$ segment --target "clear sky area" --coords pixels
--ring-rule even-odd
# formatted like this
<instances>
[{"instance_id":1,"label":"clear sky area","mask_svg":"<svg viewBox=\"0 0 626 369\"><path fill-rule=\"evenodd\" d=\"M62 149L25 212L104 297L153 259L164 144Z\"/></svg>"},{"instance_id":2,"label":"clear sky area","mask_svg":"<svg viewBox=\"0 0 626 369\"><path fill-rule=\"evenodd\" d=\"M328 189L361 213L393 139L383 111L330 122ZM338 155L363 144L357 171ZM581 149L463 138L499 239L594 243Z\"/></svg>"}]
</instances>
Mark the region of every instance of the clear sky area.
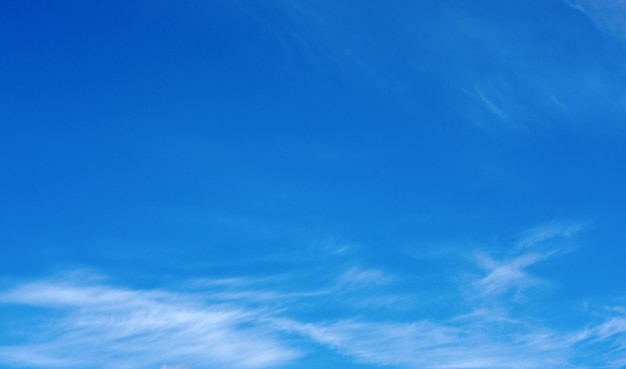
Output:
<instances>
[{"instance_id":1,"label":"clear sky area","mask_svg":"<svg viewBox=\"0 0 626 369\"><path fill-rule=\"evenodd\" d=\"M192 0L170 1L0 0L0 369L378 369L626 369L626 0L415 0Z\"/></svg>"}]
</instances>

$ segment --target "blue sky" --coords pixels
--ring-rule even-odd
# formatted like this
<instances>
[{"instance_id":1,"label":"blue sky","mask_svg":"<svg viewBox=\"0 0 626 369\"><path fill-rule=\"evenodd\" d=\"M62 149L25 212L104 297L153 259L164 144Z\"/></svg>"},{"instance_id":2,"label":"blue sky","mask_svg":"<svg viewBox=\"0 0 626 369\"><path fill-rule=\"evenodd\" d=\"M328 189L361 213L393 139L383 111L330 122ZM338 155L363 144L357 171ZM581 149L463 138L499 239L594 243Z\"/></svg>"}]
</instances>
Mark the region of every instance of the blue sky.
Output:
<instances>
[{"instance_id":1,"label":"blue sky","mask_svg":"<svg viewBox=\"0 0 626 369\"><path fill-rule=\"evenodd\" d=\"M7 1L0 3L0 299L0 368L180 369L345 368L453 369L626 368L626 215L626 2L621 0L439 1L146 1L59 1Z\"/></svg>"}]
</instances>

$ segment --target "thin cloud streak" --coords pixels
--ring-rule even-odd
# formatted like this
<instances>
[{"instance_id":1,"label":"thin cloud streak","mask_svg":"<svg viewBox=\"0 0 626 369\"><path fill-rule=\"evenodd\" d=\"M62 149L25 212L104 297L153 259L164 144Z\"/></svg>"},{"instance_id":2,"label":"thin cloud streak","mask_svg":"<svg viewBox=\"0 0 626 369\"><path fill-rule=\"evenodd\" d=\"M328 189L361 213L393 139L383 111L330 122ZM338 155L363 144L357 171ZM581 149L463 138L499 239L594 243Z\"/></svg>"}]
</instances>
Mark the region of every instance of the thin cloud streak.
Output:
<instances>
[{"instance_id":1,"label":"thin cloud streak","mask_svg":"<svg viewBox=\"0 0 626 369\"><path fill-rule=\"evenodd\" d=\"M551 224L539 227L536 227L524 233L523 237L519 243L519 247L523 249L532 247L538 244L559 238L568 238L576 234L585 228L584 224L577 223L572 224Z\"/></svg>"},{"instance_id":2,"label":"thin cloud streak","mask_svg":"<svg viewBox=\"0 0 626 369\"><path fill-rule=\"evenodd\" d=\"M511 120L509 116L505 113L503 109L494 103L491 99L487 98L483 92L479 88L475 88L475 93L479 101L483 103L487 109L501 121L508 124L511 124Z\"/></svg>"}]
</instances>

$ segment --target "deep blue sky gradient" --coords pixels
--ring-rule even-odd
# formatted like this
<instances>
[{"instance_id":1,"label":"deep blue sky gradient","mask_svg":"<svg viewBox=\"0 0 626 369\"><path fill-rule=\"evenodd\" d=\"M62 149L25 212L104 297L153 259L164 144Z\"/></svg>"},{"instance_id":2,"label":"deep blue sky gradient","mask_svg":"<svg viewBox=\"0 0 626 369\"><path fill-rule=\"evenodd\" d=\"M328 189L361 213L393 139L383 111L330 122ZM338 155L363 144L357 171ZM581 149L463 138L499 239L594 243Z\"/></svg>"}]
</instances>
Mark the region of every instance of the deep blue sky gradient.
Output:
<instances>
[{"instance_id":1,"label":"deep blue sky gradient","mask_svg":"<svg viewBox=\"0 0 626 369\"><path fill-rule=\"evenodd\" d=\"M618 1L317 1L192 1L177 2L147 1L7 1L0 3L0 258L0 367L152 368L323 367L472 368L565 368L624 367L625 312L626 206L626 4ZM150 293L181 294L194 301L193 308L167 296L167 311L192 309L200 314L222 305L254 312L253 318L225 323L235 335L247 326L257 327L245 337L272 338L278 356L244 363L223 352L249 350L224 338L219 353L178 352L170 342L156 353L116 351L116 342L135 342L132 333L87 344L69 353L63 345L76 336L121 330L105 324L83 329L74 322L113 316L116 323L146 312L134 306L95 309L81 299L60 302L64 287L86 296L93 291L123 291L150 306L157 304ZM478 347L476 357L453 361L441 347L462 353L466 347ZM421 337L422 323L435 325L424 330L448 337L440 346L423 348L438 337ZM41 333L40 320L52 321L57 330ZM215 329L212 325L193 338L201 341ZM379 332L382 343L362 332ZM163 333L146 329L146 337Z\"/></svg>"}]
</instances>

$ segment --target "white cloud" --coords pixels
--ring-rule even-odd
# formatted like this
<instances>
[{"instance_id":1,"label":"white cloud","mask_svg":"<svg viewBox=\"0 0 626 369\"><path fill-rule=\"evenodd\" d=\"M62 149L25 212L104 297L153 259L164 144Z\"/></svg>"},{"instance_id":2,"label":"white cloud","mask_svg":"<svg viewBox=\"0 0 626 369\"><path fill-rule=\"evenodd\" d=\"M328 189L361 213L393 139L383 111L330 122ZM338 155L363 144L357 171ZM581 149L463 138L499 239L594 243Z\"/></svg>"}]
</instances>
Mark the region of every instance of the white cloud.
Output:
<instances>
[{"instance_id":1,"label":"white cloud","mask_svg":"<svg viewBox=\"0 0 626 369\"><path fill-rule=\"evenodd\" d=\"M570 346L556 334L540 330L535 331L508 333L495 325L474 323L467 326L457 326L450 324L437 324L429 322L392 323L345 321L328 324L304 324L292 321L280 321L283 329L305 335L318 342L354 358L359 362L377 365L417 368L539 368L565 366L570 355Z\"/></svg>"},{"instance_id":2,"label":"white cloud","mask_svg":"<svg viewBox=\"0 0 626 369\"><path fill-rule=\"evenodd\" d=\"M487 369L491 368L514 369L555 368L561 367L574 368L594 368L581 363L591 356L604 367L621 368L624 362L626 327L623 317L613 317L605 321L582 330L558 331L527 322L512 320L490 319L488 315L479 314L437 323L428 321L406 322L391 322L347 320L327 323L304 323L291 320L279 319L274 322L275 328L303 335L320 344L326 346L352 358L359 363L401 368L456 369Z\"/></svg>"},{"instance_id":3,"label":"white cloud","mask_svg":"<svg viewBox=\"0 0 626 369\"><path fill-rule=\"evenodd\" d=\"M190 369L189 365L183 364L169 365L163 364L160 369Z\"/></svg>"},{"instance_id":4,"label":"white cloud","mask_svg":"<svg viewBox=\"0 0 626 369\"><path fill-rule=\"evenodd\" d=\"M48 368L142 369L238 368L258 369L297 366L299 357L312 353L303 351L312 343L343 355L350 361L372 365L411 369L478 369L580 368L592 355L601 367L616 368L623 366L626 343L626 311L621 307L606 309L603 320L594 315L567 329L510 304L509 293L518 293L545 281L531 268L554 255L552 241L573 235L580 227L545 226L526 232L521 241L512 244L509 256L497 257L484 253L475 258L483 272L472 279L458 279L459 284L446 289L432 289L433 295L425 294L424 310L415 304L399 312L396 307L404 298L415 299L420 295L410 294L421 285L396 271L391 277L387 270L358 265L322 279L328 286L307 282L319 289L289 292L312 274L306 271L295 272L287 278L233 278L196 281L189 293L111 287L101 280L73 276L71 280L49 280L22 284L0 293L0 305L14 304L36 307L37 324L21 323L21 343L0 347L0 365ZM252 309L260 304L275 305L275 309ZM468 300L459 290L471 293ZM431 308L443 310L432 314Z\"/></svg>"},{"instance_id":5,"label":"white cloud","mask_svg":"<svg viewBox=\"0 0 626 369\"><path fill-rule=\"evenodd\" d=\"M584 225L579 223L575 223L573 224L550 224L534 228L524 233L523 237L519 244L520 248L528 248L544 242L558 238L567 238L572 236L584 229Z\"/></svg>"},{"instance_id":6,"label":"white cloud","mask_svg":"<svg viewBox=\"0 0 626 369\"><path fill-rule=\"evenodd\" d=\"M481 296L500 295L512 291L521 292L533 286L544 283L539 277L533 276L528 272L528 268L551 257L559 252L561 248L556 247L555 241L571 238L585 227L581 224L577 223L568 224L564 223L552 223L547 225L536 227L524 232L522 238L515 246L511 248L513 255L497 260L485 253L478 254L475 259L480 267L487 271L487 274L474 281L473 285Z\"/></svg>"},{"instance_id":7,"label":"white cloud","mask_svg":"<svg viewBox=\"0 0 626 369\"><path fill-rule=\"evenodd\" d=\"M614 309L608 318L581 331L556 331L518 319L493 317L502 313L488 309L472 314L458 315L448 320L380 321L365 318L310 322L288 318L274 311L263 312L204 302L201 294L191 295L164 292L114 288L106 285L88 285L46 281L22 285L0 295L0 302L41 307L52 310L45 325L29 332L30 343L0 347L0 363L12 366L32 366L42 368L142 368L187 369L191 367L236 368L252 368L277 367L292 362L299 354L286 337L301 336L362 363L402 368L461 369L571 367L578 354L598 344L623 350L626 327L623 311ZM522 270L540 260L542 256L522 256L503 264L488 259L485 263L495 270ZM607 354L605 363L619 368L620 354ZM358 276L377 276L359 269L346 274ZM509 283L517 280L517 273L503 273ZM494 280L497 273L493 272L484 280Z\"/></svg>"},{"instance_id":8,"label":"white cloud","mask_svg":"<svg viewBox=\"0 0 626 369\"><path fill-rule=\"evenodd\" d=\"M358 289L381 285L390 282L391 277L379 270L354 267L342 273L337 282L339 288Z\"/></svg>"},{"instance_id":9,"label":"white cloud","mask_svg":"<svg viewBox=\"0 0 626 369\"><path fill-rule=\"evenodd\" d=\"M39 332L30 332L31 343L0 347L0 361L15 365L48 368L130 368L157 367L164 362L175 362L200 363L217 368L228 367L249 368L253 369L278 366L286 363L298 356L298 352L281 343L270 330L257 323L264 317L262 312L247 310L227 305L211 304L190 296L163 292L113 288L105 285L84 285L60 282L42 282L23 285L1 295L1 302L7 303L50 308L49 323Z\"/></svg>"},{"instance_id":10,"label":"white cloud","mask_svg":"<svg viewBox=\"0 0 626 369\"><path fill-rule=\"evenodd\" d=\"M530 276L525 269L534 264L547 258L548 255L533 253L526 254L502 261L497 261L486 255L479 255L478 260L480 266L488 270L487 275L474 282L474 286L478 291L480 295L496 295L505 293L513 290L522 291L540 282L537 278Z\"/></svg>"},{"instance_id":11,"label":"white cloud","mask_svg":"<svg viewBox=\"0 0 626 369\"><path fill-rule=\"evenodd\" d=\"M619 316L614 316L594 328L592 332L591 336L594 340L599 341L618 338L618 342L619 341L623 349L626 349L626 317L622 315L617 315Z\"/></svg>"}]
</instances>

